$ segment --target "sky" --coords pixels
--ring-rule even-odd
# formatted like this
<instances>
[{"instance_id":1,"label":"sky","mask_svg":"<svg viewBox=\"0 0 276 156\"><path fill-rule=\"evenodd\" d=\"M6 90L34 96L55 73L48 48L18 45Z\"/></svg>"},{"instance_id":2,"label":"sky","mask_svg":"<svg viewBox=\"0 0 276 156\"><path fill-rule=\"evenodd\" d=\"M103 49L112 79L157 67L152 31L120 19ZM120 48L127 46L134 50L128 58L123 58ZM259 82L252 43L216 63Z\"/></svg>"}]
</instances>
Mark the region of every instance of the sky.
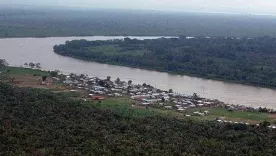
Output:
<instances>
[{"instance_id":1,"label":"sky","mask_svg":"<svg viewBox=\"0 0 276 156\"><path fill-rule=\"evenodd\" d=\"M156 10L176 11L213 12L235 13L256 14L272 14L276 15L276 0L0 0L0 5L30 5L53 6L81 7L86 8L95 8L130 9Z\"/></svg>"}]
</instances>

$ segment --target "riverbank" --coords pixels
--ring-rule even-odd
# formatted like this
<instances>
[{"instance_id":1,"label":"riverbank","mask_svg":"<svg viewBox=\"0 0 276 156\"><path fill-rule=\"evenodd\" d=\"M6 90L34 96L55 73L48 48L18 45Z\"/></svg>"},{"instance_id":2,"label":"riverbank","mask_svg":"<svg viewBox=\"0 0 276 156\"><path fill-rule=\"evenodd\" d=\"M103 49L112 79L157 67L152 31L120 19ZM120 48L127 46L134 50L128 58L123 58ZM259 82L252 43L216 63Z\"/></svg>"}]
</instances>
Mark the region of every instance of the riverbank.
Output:
<instances>
[{"instance_id":1,"label":"riverbank","mask_svg":"<svg viewBox=\"0 0 276 156\"><path fill-rule=\"evenodd\" d=\"M77 75L73 74L67 75L60 75L56 77L51 77L51 72L15 67L10 67L2 71L1 75L7 75L6 79L13 84L22 87L30 87L48 89L60 94L66 94L75 98L79 98L88 101L92 100L93 101L104 98L104 107L114 107L113 103L117 103L117 107L121 107L120 104L125 104L136 109L147 109L164 114L170 115L180 118L190 118L198 120L215 120L232 123L243 123L256 124L263 121L268 121L272 122L276 121L273 114L272 110L264 109L261 110L237 105L228 105L216 100L212 100L198 97L196 95L185 95L177 93L173 93L172 91L165 91L158 89L146 84L131 84L131 82L125 82L117 79L113 81L108 81L105 79L100 79L96 77L88 77L84 75ZM43 84L41 84L42 76L48 76L48 80ZM258 111L270 111L270 113L263 113ZM105 86L109 84L109 88Z\"/></svg>"},{"instance_id":2,"label":"riverbank","mask_svg":"<svg viewBox=\"0 0 276 156\"><path fill-rule=\"evenodd\" d=\"M252 107L259 107L259 106L271 108L275 108L276 96L275 98L276 91L271 89L262 88L236 84L221 82L223 81L217 81L179 75L173 75L165 73L124 67L79 60L68 57L65 57L55 54L52 49L55 44L61 44L67 41L78 39L95 40L123 39L123 37L101 37L93 36L95 37L81 38L46 38L10 39L0 40L0 46L3 47L3 52L0 57L6 59L9 64L13 66L20 66L27 62L40 62L43 70L54 70L59 69L67 74L72 73L80 74L85 73L91 76L95 76L103 78L110 76L115 78L118 77L125 81L132 80L136 83L142 84L143 83L151 84L156 87L164 90L168 90L174 87L174 91L191 95L195 92L204 97L211 99L218 99L226 103L235 104L240 104ZM143 37L138 39L144 39Z\"/></svg>"},{"instance_id":3,"label":"riverbank","mask_svg":"<svg viewBox=\"0 0 276 156\"><path fill-rule=\"evenodd\" d=\"M72 57L87 60L110 64L122 65L126 66L172 73L191 75L204 78L234 82L238 82L242 84L248 84L261 87L276 87L276 82L273 78L276 74L276 72L273 70L276 66L273 62L274 55L268 51L273 51L272 47L265 49L267 43L264 44L263 42L273 43L276 39L268 37L247 39L246 37L241 40L240 38L214 37L209 38L203 37L195 37L191 39L187 37L182 37L178 38L141 40L126 38L122 40L92 41L82 40L76 40L68 42L64 44L53 46L54 52L60 55ZM250 52L250 47L254 47ZM241 48L242 46L246 48Z\"/></svg>"},{"instance_id":4,"label":"riverbank","mask_svg":"<svg viewBox=\"0 0 276 156\"><path fill-rule=\"evenodd\" d=\"M149 67L145 68L146 67L140 67L126 64L122 64L114 62L107 62L100 60L89 59L81 57L61 55L62 56L76 59L89 62L96 62L104 65L106 64L118 66L133 68L135 71L135 69L139 69L144 70L157 72L171 74L169 75L183 76L187 76L199 78L206 80L213 80L227 83L234 84L238 84L255 87L262 88L266 88L276 90L276 86L271 86L252 84L247 82L243 82L232 80L224 79L220 78L208 77L210 76L205 77L200 75L188 73L182 72L183 73L169 71L167 70L163 70L159 68L153 68ZM61 54L56 53L59 55Z\"/></svg>"}]
</instances>

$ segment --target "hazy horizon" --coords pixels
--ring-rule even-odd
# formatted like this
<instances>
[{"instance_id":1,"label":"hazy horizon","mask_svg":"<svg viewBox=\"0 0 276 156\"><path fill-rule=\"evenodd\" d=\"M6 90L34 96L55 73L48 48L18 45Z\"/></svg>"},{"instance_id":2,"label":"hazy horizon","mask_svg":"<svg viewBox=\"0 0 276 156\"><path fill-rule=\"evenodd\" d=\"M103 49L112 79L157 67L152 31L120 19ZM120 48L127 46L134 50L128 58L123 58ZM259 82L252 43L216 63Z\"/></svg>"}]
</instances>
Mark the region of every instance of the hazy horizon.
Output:
<instances>
[{"instance_id":1,"label":"hazy horizon","mask_svg":"<svg viewBox=\"0 0 276 156\"><path fill-rule=\"evenodd\" d=\"M42 6L69 7L84 8L88 9L89 8L93 9L97 8L106 9L122 9L149 10L172 11L195 12L225 13L242 14L263 14L276 15L276 1L270 0L262 1L264 0L231 0L233 1L225 0L196 0L190 1L184 0L142 0L138 1L134 0L81 0L76 1L74 0L39 0L41 1L33 0L0 0L0 5L19 5Z\"/></svg>"}]
</instances>

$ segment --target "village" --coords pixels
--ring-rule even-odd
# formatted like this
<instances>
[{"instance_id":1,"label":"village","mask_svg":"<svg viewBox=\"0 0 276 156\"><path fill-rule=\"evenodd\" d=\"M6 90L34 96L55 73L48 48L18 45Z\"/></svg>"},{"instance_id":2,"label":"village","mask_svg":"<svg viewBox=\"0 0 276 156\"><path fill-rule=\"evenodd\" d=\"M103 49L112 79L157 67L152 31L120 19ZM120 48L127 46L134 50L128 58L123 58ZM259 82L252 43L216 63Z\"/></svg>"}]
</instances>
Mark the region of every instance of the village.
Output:
<instances>
[{"instance_id":1,"label":"village","mask_svg":"<svg viewBox=\"0 0 276 156\"><path fill-rule=\"evenodd\" d=\"M89 76L84 74L63 74L59 71L44 71L40 70L40 64L36 63L25 63L24 66L18 67L11 67L5 72L10 73L9 80L12 83L21 87L29 87L50 89L57 93L64 93L70 96L70 97L80 99L88 102L97 103L100 105L104 105L108 103L110 106L115 100L119 104L125 103L134 109L145 109L154 110L160 112L172 114L178 118L188 118L202 120L214 120L220 123L242 124L258 126L260 122L267 121L271 122L270 128L276 129L275 121L276 115L276 110L265 108L256 108L244 106L242 105L228 104L215 99L209 99L200 97L197 93L190 95L174 92L173 89L166 90L162 90L145 83L141 84L136 84L129 80L124 81L119 78L113 79L109 76L105 78L101 78L93 76Z\"/></svg>"},{"instance_id":2,"label":"village","mask_svg":"<svg viewBox=\"0 0 276 156\"><path fill-rule=\"evenodd\" d=\"M230 112L234 111L253 112L264 112L272 114L275 114L275 110L271 109L263 108L258 108L248 107L240 105L226 104L218 100L202 98L195 93L192 95L187 95L173 92L172 88L171 90L166 91L158 89L150 85L145 83L141 84L133 84L132 80L126 81L122 81L118 78L112 82L110 75L106 78L102 79L97 77L90 77L84 74L78 75L72 73L68 75L56 74L56 77L53 77L54 80L63 83L71 88L70 92L74 92L77 90L84 90L89 98L87 98L92 100L100 102L108 98L119 97L126 97L130 98L136 102L132 102L132 106L138 106L147 108L152 107L160 109L170 110L178 112L184 114L182 115L187 117L192 116L209 116L209 111L203 108L222 108ZM217 122L226 122L233 123L250 124L245 122L238 122L228 121L222 118L217 118ZM196 110L198 107L198 111L187 111L190 110ZM271 126L275 130L276 126Z\"/></svg>"}]
</instances>

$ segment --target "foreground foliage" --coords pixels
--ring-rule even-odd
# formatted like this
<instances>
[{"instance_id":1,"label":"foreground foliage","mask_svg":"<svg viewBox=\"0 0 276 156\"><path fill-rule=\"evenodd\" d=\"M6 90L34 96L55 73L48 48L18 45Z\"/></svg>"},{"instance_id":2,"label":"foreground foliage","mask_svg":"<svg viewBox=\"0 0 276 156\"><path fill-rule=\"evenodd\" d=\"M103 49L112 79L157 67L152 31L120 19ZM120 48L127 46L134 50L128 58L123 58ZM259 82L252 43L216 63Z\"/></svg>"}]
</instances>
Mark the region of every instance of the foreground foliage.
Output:
<instances>
[{"instance_id":1,"label":"foreground foliage","mask_svg":"<svg viewBox=\"0 0 276 156\"><path fill-rule=\"evenodd\" d=\"M276 135L275 131L270 130L266 128L255 128L239 124L234 125L228 124L221 124L214 122L199 122L186 120L182 120L166 117L162 117L157 114L143 115L138 116L130 114L126 115L127 110L105 109L97 106L100 104L90 104L79 101L72 100L62 95L57 95L45 90L32 89L28 88L14 88L5 84L0 84L0 155L88 155L219 155L275 155ZM123 107L119 109L127 109Z\"/></svg>"},{"instance_id":2,"label":"foreground foliage","mask_svg":"<svg viewBox=\"0 0 276 156\"><path fill-rule=\"evenodd\" d=\"M134 67L150 69L181 74L188 74L201 77L213 79L219 79L261 86L272 87L276 87L276 65L275 61L276 57L275 53L276 45L276 38L267 37L263 37L251 39L245 38L239 38L241 39L220 37L212 38L198 37L191 39L186 39L186 37L180 37L180 38L145 40L139 41L141 40L127 38L123 41L119 40L107 41L94 41L78 40L67 42L63 45L55 46L54 48L55 52L61 55L69 56L77 58L105 63L124 65Z\"/></svg>"}]
</instances>

